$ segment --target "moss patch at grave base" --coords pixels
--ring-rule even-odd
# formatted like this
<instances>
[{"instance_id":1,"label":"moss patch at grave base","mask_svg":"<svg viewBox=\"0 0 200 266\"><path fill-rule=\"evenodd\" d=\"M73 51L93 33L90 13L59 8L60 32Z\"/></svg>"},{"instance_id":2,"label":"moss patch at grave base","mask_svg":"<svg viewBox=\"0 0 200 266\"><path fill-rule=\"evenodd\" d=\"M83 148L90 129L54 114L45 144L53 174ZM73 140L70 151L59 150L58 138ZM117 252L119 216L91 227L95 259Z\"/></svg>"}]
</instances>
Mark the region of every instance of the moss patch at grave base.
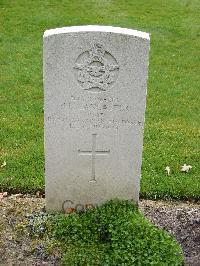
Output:
<instances>
[{"instance_id":1,"label":"moss patch at grave base","mask_svg":"<svg viewBox=\"0 0 200 266\"><path fill-rule=\"evenodd\" d=\"M55 238L61 243L63 254L63 264L66 265L174 265L183 265L183 256L181 247L175 240L164 231L157 228L147 220L144 217L133 204L127 201L112 200L94 209L90 209L83 213L72 213L67 216L63 214L58 214L54 215L48 227Z\"/></svg>"}]
</instances>

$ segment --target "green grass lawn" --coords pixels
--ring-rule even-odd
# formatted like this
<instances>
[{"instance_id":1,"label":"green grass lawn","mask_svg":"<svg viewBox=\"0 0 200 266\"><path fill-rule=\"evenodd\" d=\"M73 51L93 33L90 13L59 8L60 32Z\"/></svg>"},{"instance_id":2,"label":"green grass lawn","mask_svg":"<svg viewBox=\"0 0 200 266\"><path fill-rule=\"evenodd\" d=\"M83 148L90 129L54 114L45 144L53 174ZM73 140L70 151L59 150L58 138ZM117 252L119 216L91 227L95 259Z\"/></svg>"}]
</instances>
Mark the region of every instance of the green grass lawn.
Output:
<instances>
[{"instance_id":1,"label":"green grass lawn","mask_svg":"<svg viewBox=\"0 0 200 266\"><path fill-rule=\"evenodd\" d=\"M6 160L6 166L0 168L0 189L5 191L26 192L35 192L39 190L44 190L44 161L43 138L43 92L42 69L42 36L45 29L74 25L94 24L107 25L113 25L141 30L151 33L151 43L147 106L146 115L141 188L141 197L152 198L200 198L200 188L199 149L200 145L198 129L200 122L200 90L199 86L200 38L200 0L117 0L113 1L107 0L76 0L72 1L56 0L33 1L15 0L0 0L1 11L0 22L0 47L1 67L0 100L1 104L0 135L1 142L0 153L0 165ZM180 166L185 163L193 166L192 170L188 174L180 173ZM167 165L171 167L173 173L168 177L164 170Z\"/></svg>"}]
</instances>

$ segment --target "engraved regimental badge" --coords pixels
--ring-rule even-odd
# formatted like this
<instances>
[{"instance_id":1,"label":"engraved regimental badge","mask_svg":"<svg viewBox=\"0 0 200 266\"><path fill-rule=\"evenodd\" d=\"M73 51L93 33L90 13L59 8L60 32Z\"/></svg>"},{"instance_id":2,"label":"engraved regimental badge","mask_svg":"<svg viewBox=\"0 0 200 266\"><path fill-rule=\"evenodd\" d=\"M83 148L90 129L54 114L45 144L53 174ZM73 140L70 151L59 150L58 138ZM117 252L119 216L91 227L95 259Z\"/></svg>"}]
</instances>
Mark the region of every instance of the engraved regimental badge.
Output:
<instances>
[{"instance_id":1,"label":"engraved regimental badge","mask_svg":"<svg viewBox=\"0 0 200 266\"><path fill-rule=\"evenodd\" d=\"M105 50L101 44L95 43L90 50L86 51L79 55L75 63L74 67L77 80L81 87L85 90L92 92L99 92L106 91L109 87L113 85L117 78L119 70L119 66L115 58L109 53Z\"/></svg>"}]
</instances>

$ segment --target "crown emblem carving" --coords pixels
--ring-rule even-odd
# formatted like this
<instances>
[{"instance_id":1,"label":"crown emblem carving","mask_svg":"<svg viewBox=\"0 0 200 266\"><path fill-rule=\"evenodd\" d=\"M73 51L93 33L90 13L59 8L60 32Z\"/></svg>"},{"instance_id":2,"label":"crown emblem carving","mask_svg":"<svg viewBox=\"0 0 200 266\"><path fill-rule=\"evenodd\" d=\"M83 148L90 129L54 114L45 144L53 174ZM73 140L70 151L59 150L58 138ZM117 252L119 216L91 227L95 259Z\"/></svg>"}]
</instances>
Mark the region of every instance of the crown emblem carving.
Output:
<instances>
[{"instance_id":1,"label":"crown emblem carving","mask_svg":"<svg viewBox=\"0 0 200 266\"><path fill-rule=\"evenodd\" d=\"M104 49L103 45L99 44L100 43L96 43L92 45L91 49L80 54L75 63L74 69L76 70L76 74L77 80L83 89L92 92L99 92L106 91L109 87L113 85L117 78L119 69L119 65L114 57Z\"/></svg>"}]
</instances>

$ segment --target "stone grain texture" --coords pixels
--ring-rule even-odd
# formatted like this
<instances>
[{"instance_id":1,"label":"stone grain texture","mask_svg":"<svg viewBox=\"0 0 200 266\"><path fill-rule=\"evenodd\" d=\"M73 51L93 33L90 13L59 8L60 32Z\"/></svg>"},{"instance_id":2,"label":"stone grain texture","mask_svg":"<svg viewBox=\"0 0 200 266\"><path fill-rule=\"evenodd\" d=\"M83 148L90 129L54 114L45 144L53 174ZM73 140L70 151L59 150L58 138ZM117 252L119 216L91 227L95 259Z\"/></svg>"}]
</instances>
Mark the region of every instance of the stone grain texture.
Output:
<instances>
[{"instance_id":1,"label":"stone grain texture","mask_svg":"<svg viewBox=\"0 0 200 266\"><path fill-rule=\"evenodd\" d=\"M45 99L45 153L46 197L48 210L61 210L63 205L70 207L79 204L98 204L112 198L131 199L138 203L139 193L145 109L149 47L149 34L128 29L104 26L81 26L79 27L71 27L49 30L44 33L44 77Z\"/></svg>"}]
</instances>

